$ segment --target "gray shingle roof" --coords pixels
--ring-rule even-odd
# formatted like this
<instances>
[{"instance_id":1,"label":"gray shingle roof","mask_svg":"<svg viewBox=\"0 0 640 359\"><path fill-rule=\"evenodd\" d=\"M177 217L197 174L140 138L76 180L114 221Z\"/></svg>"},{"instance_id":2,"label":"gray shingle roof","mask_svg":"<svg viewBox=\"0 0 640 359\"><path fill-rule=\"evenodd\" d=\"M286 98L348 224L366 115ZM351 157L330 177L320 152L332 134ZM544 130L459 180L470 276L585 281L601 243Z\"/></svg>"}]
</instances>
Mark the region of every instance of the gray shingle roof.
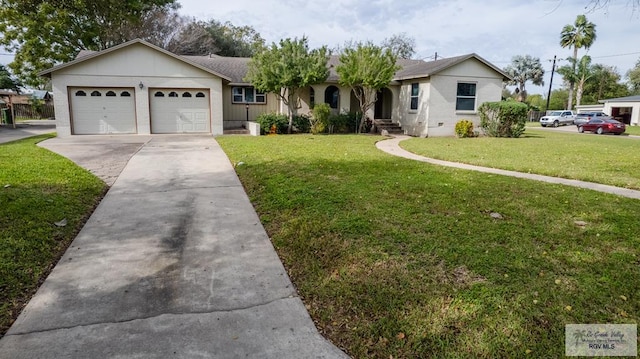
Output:
<instances>
[{"instance_id":1,"label":"gray shingle roof","mask_svg":"<svg viewBox=\"0 0 640 359\"><path fill-rule=\"evenodd\" d=\"M177 58L182 58L187 62L221 75L232 84L243 84L247 82L244 79L247 73L249 58L225 57L216 55L196 56L185 56L172 54L165 50L161 49L142 40L136 39L129 43L142 43L158 50L169 54ZM465 55L427 62L421 60L399 59L398 63L401 67L392 80L397 81L428 77L448 68L456 65L471 58L475 58L498 73L506 80L511 78L503 71L474 53ZM330 73L327 82L333 83L337 83L339 79L338 75L335 69L339 62L339 57L334 55L329 58L328 64L330 69ZM90 58L96 56L96 52L83 50L77 56L69 65L83 60L84 56ZM121 47L127 46L127 43L116 46ZM56 68L67 66L67 64L56 66ZM50 69L42 73L51 73Z\"/></svg>"},{"instance_id":2,"label":"gray shingle roof","mask_svg":"<svg viewBox=\"0 0 640 359\"><path fill-rule=\"evenodd\" d=\"M247 65L250 59L251 58L225 57L214 55L207 56L180 56L195 63L219 73L223 74L230 78L232 84L240 84L245 83L244 78L247 72Z\"/></svg>"},{"instance_id":3,"label":"gray shingle roof","mask_svg":"<svg viewBox=\"0 0 640 359\"><path fill-rule=\"evenodd\" d=\"M640 95L635 95L637 96L630 96L618 98L608 99L606 99L599 102L640 102Z\"/></svg>"}]
</instances>

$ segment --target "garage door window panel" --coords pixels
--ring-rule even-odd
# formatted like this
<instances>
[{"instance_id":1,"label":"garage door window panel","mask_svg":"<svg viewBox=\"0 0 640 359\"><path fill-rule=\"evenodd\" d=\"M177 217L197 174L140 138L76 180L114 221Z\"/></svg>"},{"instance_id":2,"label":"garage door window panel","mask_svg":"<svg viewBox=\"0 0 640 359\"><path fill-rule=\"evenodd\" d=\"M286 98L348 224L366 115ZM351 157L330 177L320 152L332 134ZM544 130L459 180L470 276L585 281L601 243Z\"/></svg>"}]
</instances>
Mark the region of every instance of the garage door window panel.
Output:
<instances>
[{"instance_id":1,"label":"garage door window panel","mask_svg":"<svg viewBox=\"0 0 640 359\"><path fill-rule=\"evenodd\" d=\"M93 91L92 93L91 91L91 96L94 97L98 97L102 96L101 93L102 92L97 91Z\"/></svg>"},{"instance_id":2,"label":"garage door window panel","mask_svg":"<svg viewBox=\"0 0 640 359\"><path fill-rule=\"evenodd\" d=\"M154 95L154 97L163 97L165 96L163 92L158 91L158 93L157 91Z\"/></svg>"}]
</instances>

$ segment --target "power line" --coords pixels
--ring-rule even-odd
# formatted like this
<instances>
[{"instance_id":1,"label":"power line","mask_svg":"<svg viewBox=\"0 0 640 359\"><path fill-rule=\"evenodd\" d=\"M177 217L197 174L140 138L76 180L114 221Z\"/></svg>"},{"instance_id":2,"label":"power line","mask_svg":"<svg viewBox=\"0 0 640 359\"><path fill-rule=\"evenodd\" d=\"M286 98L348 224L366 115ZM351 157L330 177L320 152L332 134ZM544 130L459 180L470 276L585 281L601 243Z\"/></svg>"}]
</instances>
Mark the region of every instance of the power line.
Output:
<instances>
[{"instance_id":1,"label":"power line","mask_svg":"<svg viewBox=\"0 0 640 359\"><path fill-rule=\"evenodd\" d=\"M616 57L632 55L640 54L640 51L636 52L621 54L609 55L601 56L596 56L592 57L593 59L598 58L603 58Z\"/></svg>"}]
</instances>

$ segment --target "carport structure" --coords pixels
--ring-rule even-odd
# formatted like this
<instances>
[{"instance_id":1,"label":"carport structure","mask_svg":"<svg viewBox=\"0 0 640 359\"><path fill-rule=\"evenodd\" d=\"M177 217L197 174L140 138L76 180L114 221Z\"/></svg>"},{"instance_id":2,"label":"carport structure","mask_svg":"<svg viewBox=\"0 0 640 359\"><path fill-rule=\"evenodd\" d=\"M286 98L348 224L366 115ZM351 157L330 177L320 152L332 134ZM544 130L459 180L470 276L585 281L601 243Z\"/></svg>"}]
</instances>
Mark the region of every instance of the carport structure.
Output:
<instances>
[{"instance_id":1,"label":"carport structure","mask_svg":"<svg viewBox=\"0 0 640 359\"><path fill-rule=\"evenodd\" d=\"M616 119L627 124L634 125L640 125L640 96L630 96L626 97L602 100L600 102L604 104L603 108L603 112L607 113Z\"/></svg>"}]
</instances>

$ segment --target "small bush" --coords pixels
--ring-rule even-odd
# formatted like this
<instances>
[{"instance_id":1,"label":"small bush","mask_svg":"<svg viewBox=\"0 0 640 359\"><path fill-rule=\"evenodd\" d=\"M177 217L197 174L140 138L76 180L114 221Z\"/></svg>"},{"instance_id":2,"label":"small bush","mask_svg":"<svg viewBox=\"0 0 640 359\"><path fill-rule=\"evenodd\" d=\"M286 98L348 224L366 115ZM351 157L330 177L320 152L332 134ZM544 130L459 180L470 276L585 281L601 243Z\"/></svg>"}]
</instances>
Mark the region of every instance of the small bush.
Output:
<instances>
[{"instance_id":1,"label":"small bush","mask_svg":"<svg viewBox=\"0 0 640 359\"><path fill-rule=\"evenodd\" d=\"M277 126L276 127L277 133L287 133L288 125L288 118L286 115L273 113L263 113L256 118L256 122L260 125L261 134L267 134L273 125Z\"/></svg>"},{"instance_id":2,"label":"small bush","mask_svg":"<svg viewBox=\"0 0 640 359\"><path fill-rule=\"evenodd\" d=\"M293 117L293 126L295 131L299 133L308 133L311 131L310 122L310 116L303 114L299 115L297 115Z\"/></svg>"},{"instance_id":3,"label":"small bush","mask_svg":"<svg viewBox=\"0 0 640 359\"><path fill-rule=\"evenodd\" d=\"M472 122L468 120L462 120L458 122L457 122L455 126L455 132L457 136L457 137L461 138L474 137L474 132L473 130L474 126Z\"/></svg>"},{"instance_id":4,"label":"small bush","mask_svg":"<svg viewBox=\"0 0 640 359\"><path fill-rule=\"evenodd\" d=\"M331 112L330 106L325 103L320 103L315 105L312 111L312 115L309 119L311 129L311 133L316 134L323 132L329 123L329 119Z\"/></svg>"},{"instance_id":5,"label":"small bush","mask_svg":"<svg viewBox=\"0 0 640 359\"><path fill-rule=\"evenodd\" d=\"M481 105L479 111L481 121L480 126L486 135L492 137L512 137L516 138L521 136L524 132L527 119L528 106L524 103L512 101L504 101L500 102L486 102Z\"/></svg>"},{"instance_id":6,"label":"small bush","mask_svg":"<svg viewBox=\"0 0 640 359\"><path fill-rule=\"evenodd\" d=\"M359 123L360 115L359 113L342 113L329 116L327 128L329 133L355 133Z\"/></svg>"}]
</instances>

